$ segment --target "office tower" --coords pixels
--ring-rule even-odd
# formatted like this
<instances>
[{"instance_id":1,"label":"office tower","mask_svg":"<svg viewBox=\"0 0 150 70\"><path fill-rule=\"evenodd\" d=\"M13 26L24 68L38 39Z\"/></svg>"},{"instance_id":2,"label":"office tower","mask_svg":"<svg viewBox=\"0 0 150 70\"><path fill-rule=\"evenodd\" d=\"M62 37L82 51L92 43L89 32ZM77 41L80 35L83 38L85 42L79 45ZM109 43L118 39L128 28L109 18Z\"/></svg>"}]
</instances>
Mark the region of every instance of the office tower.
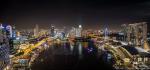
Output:
<instances>
[{"instance_id":1,"label":"office tower","mask_svg":"<svg viewBox=\"0 0 150 70\"><path fill-rule=\"evenodd\" d=\"M122 40L120 40L126 42L127 40L127 26L128 25L124 24L122 26L121 24L122 31L121 29Z\"/></svg>"},{"instance_id":2,"label":"office tower","mask_svg":"<svg viewBox=\"0 0 150 70\"><path fill-rule=\"evenodd\" d=\"M14 37L13 36L12 26L8 25L6 27L7 33L10 38Z\"/></svg>"},{"instance_id":3,"label":"office tower","mask_svg":"<svg viewBox=\"0 0 150 70\"><path fill-rule=\"evenodd\" d=\"M36 25L34 29L34 36L37 36L39 32L39 27L36 23Z\"/></svg>"},{"instance_id":4,"label":"office tower","mask_svg":"<svg viewBox=\"0 0 150 70\"><path fill-rule=\"evenodd\" d=\"M72 27L69 33L69 37L73 38L74 37L75 37L76 32L76 28L74 27Z\"/></svg>"},{"instance_id":5,"label":"office tower","mask_svg":"<svg viewBox=\"0 0 150 70\"><path fill-rule=\"evenodd\" d=\"M15 39L16 39L16 30L15 26L12 26L12 38Z\"/></svg>"},{"instance_id":6,"label":"office tower","mask_svg":"<svg viewBox=\"0 0 150 70\"><path fill-rule=\"evenodd\" d=\"M108 38L108 31L107 26L104 31L104 40L106 41Z\"/></svg>"},{"instance_id":7,"label":"office tower","mask_svg":"<svg viewBox=\"0 0 150 70\"><path fill-rule=\"evenodd\" d=\"M50 31L50 36L53 37L55 36L55 27L53 26L51 26Z\"/></svg>"},{"instance_id":8,"label":"office tower","mask_svg":"<svg viewBox=\"0 0 150 70\"><path fill-rule=\"evenodd\" d=\"M82 33L82 25L79 25L78 28L75 29L76 33L76 37L81 37Z\"/></svg>"}]
</instances>

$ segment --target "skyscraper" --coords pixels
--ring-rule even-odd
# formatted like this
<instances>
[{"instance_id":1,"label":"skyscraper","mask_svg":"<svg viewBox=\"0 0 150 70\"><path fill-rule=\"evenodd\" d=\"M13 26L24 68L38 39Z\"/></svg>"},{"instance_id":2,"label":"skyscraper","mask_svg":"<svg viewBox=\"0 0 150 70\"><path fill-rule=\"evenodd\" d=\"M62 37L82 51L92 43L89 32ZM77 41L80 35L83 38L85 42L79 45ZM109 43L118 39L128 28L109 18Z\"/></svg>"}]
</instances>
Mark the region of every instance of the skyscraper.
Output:
<instances>
[{"instance_id":1,"label":"skyscraper","mask_svg":"<svg viewBox=\"0 0 150 70\"><path fill-rule=\"evenodd\" d=\"M37 36L39 32L39 27L37 23L34 29L34 36Z\"/></svg>"},{"instance_id":2,"label":"skyscraper","mask_svg":"<svg viewBox=\"0 0 150 70\"><path fill-rule=\"evenodd\" d=\"M55 27L53 26L51 26L50 31L50 36L53 37L55 36Z\"/></svg>"},{"instance_id":3,"label":"skyscraper","mask_svg":"<svg viewBox=\"0 0 150 70\"><path fill-rule=\"evenodd\" d=\"M121 33L123 33L123 37L122 41L126 42L127 40L127 26L128 25L124 24L120 26L122 27Z\"/></svg>"},{"instance_id":4,"label":"skyscraper","mask_svg":"<svg viewBox=\"0 0 150 70\"><path fill-rule=\"evenodd\" d=\"M127 36L127 41L131 43L132 45L142 47L143 49L144 43L147 39L147 26L146 22L139 22L141 23L130 24L126 26Z\"/></svg>"},{"instance_id":5,"label":"skyscraper","mask_svg":"<svg viewBox=\"0 0 150 70\"><path fill-rule=\"evenodd\" d=\"M76 37L81 37L82 33L82 25L79 25L78 28L76 28L75 32L76 30Z\"/></svg>"},{"instance_id":6,"label":"skyscraper","mask_svg":"<svg viewBox=\"0 0 150 70\"><path fill-rule=\"evenodd\" d=\"M1 26L3 25L1 23L0 30L0 70L3 70L9 63L10 62L9 57L9 40L6 33L5 27Z\"/></svg>"},{"instance_id":7,"label":"skyscraper","mask_svg":"<svg viewBox=\"0 0 150 70\"><path fill-rule=\"evenodd\" d=\"M8 31L9 35L10 38L14 37L13 36L12 26L8 25L7 27L6 25L6 30Z\"/></svg>"},{"instance_id":8,"label":"skyscraper","mask_svg":"<svg viewBox=\"0 0 150 70\"><path fill-rule=\"evenodd\" d=\"M74 27L72 27L70 31L68 36L72 38L74 38L76 34L76 28Z\"/></svg>"},{"instance_id":9,"label":"skyscraper","mask_svg":"<svg viewBox=\"0 0 150 70\"><path fill-rule=\"evenodd\" d=\"M108 38L108 31L107 26L104 31L104 40L106 41Z\"/></svg>"},{"instance_id":10,"label":"skyscraper","mask_svg":"<svg viewBox=\"0 0 150 70\"><path fill-rule=\"evenodd\" d=\"M12 26L12 38L15 39L16 39L16 30L15 26Z\"/></svg>"}]
</instances>

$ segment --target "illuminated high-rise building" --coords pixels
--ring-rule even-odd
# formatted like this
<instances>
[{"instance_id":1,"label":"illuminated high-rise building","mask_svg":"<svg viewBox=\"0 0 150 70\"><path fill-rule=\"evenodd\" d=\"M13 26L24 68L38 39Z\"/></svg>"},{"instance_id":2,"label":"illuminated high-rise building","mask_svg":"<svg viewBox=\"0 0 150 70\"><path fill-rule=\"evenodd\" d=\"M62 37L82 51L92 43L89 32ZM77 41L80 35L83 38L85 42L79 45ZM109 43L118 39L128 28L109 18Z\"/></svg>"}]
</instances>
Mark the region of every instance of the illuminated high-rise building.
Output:
<instances>
[{"instance_id":1,"label":"illuminated high-rise building","mask_svg":"<svg viewBox=\"0 0 150 70\"><path fill-rule=\"evenodd\" d=\"M34 29L34 36L37 36L39 32L39 27L36 23L36 25Z\"/></svg>"},{"instance_id":2,"label":"illuminated high-rise building","mask_svg":"<svg viewBox=\"0 0 150 70\"><path fill-rule=\"evenodd\" d=\"M9 54L9 42L8 35L7 37L5 26L4 28L2 24L1 23L0 30L0 70L2 70L10 63Z\"/></svg>"},{"instance_id":3,"label":"illuminated high-rise building","mask_svg":"<svg viewBox=\"0 0 150 70\"><path fill-rule=\"evenodd\" d=\"M6 29L8 32L9 37L12 38L13 36L12 26L8 25L7 27L6 25Z\"/></svg>"},{"instance_id":4,"label":"illuminated high-rise building","mask_svg":"<svg viewBox=\"0 0 150 70\"><path fill-rule=\"evenodd\" d=\"M0 49L0 54L1 52L0 57L0 70L2 70L8 65L10 61L9 56L9 47L8 40L6 41L4 41L5 40L7 39L4 39L3 42L1 42Z\"/></svg>"},{"instance_id":5,"label":"illuminated high-rise building","mask_svg":"<svg viewBox=\"0 0 150 70\"><path fill-rule=\"evenodd\" d=\"M144 43L147 39L147 26L146 22L139 22L141 23L130 24L126 26L124 27L126 27L127 35L127 40L130 44L141 47L143 48L144 44Z\"/></svg>"},{"instance_id":6,"label":"illuminated high-rise building","mask_svg":"<svg viewBox=\"0 0 150 70\"><path fill-rule=\"evenodd\" d=\"M122 30L121 30L120 34L121 32L122 40L120 40L126 42L127 40L127 32L128 34L127 30L127 26L128 25L125 24L121 25Z\"/></svg>"},{"instance_id":7,"label":"illuminated high-rise building","mask_svg":"<svg viewBox=\"0 0 150 70\"><path fill-rule=\"evenodd\" d=\"M12 29L12 38L15 39L16 39L16 37L17 35L15 26L13 26Z\"/></svg>"},{"instance_id":8,"label":"illuminated high-rise building","mask_svg":"<svg viewBox=\"0 0 150 70\"><path fill-rule=\"evenodd\" d=\"M76 35L75 33L76 37L81 37L82 35L82 25L79 25L78 28L75 29L76 33Z\"/></svg>"},{"instance_id":9,"label":"illuminated high-rise building","mask_svg":"<svg viewBox=\"0 0 150 70\"><path fill-rule=\"evenodd\" d=\"M75 37L76 32L76 28L74 27L73 26L69 33L69 37L73 38L74 37Z\"/></svg>"},{"instance_id":10,"label":"illuminated high-rise building","mask_svg":"<svg viewBox=\"0 0 150 70\"><path fill-rule=\"evenodd\" d=\"M51 26L50 31L50 36L53 37L55 36L55 27L53 26Z\"/></svg>"},{"instance_id":11,"label":"illuminated high-rise building","mask_svg":"<svg viewBox=\"0 0 150 70\"><path fill-rule=\"evenodd\" d=\"M64 37L66 37L68 33L66 27L64 27L63 34L64 32Z\"/></svg>"},{"instance_id":12,"label":"illuminated high-rise building","mask_svg":"<svg viewBox=\"0 0 150 70\"><path fill-rule=\"evenodd\" d=\"M16 32L17 37L20 37L21 36L19 31Z\"/></svg>"},{"instance_id":13,"label":"illuminated high-rise building","mask_svg":"<svg viewBox=\"0 0 150 70\"><path fill-rule=\"evenodd\" d=\"M4 35L4 31L3 28L4 28L1 23L0 28L0 43L4 42L3 41L4 36L3 38Z\"/></svg>"},{"instance_id":14,"label":"illuminated high-rise building","mask_svg":"<svg viewBox=\"0 0 150 70\"><path fill-rule=\"evenodd\" d=\"M104 40L106 41L108 38L108 31L107 26L104 31Z\"/></svg>"}]
</instances>

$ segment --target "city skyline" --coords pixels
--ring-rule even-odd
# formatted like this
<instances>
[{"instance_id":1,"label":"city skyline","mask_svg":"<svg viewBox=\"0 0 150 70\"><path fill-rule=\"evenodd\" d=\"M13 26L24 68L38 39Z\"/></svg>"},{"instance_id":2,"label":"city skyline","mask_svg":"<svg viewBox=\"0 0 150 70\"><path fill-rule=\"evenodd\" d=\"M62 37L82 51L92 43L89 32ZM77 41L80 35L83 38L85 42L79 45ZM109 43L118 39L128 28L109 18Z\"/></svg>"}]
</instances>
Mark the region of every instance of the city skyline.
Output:
<instances>
[{"instance_id":1,"label":"city skyline","mask_svg":"<svg viewBox=\"0 0 150 70\"><path fill-rule=\"evenodd\" d=\"M127 70L142 70L140 69L149 70L150 68L150 8L150 0L118 0L12 0L7 0L3 1L1 0L0 3L0 64L0 70L41 70L45 69L50 70L98 70L102 69L111 70L116 70L120 69Z\"/></svg>"},{"instance_id":2,"label":"city skyline","mask_svg":"<svg viewBox=\"0 0 150 70\"><path fill-rule=\"evenodd\" d=\"M75 26L80 24L83 25L83 28L88 29L88 28L93 29L104 29L104 26L108 26L110 30L111 29L117 30L121 29L120 25L123 24L127 24L134 23L139 21L143 21L148 22L148 27L149 25L149 12L150 2L148 1L128 1L130 0L124 1L116 1L108 0L104 1L104 0L101 1L95 0L91 2L90 0L84 1L86 0L80 1L73 1L75 0L70 1L66 0L67 1L58 1L60 0L54 1L39 1L41 0L36 1L32 0L33 1L23 0L25 1L21 1L15 0L17 1L11 1L1 2L3 3L1 7L2 11L0 13L0 22L13 25L16 25L17 29L24 29L33 28L35 24L37 24L42 28L49 28L50 25L53 24L57 27L60 28L65 26L66 27Z\"/></svg>"}]
</instances>

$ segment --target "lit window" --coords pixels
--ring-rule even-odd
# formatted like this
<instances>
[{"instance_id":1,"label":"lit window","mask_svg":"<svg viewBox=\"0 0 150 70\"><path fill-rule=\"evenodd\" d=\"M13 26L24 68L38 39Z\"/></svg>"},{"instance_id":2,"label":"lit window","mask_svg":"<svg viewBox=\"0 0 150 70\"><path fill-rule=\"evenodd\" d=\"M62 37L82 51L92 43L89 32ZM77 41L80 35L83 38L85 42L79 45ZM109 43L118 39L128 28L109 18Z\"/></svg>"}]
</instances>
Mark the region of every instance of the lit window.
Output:
<instances>
[{"instance_id":1,"label":"lit window","mask_svg":"<svg viewBox=\"0 0 150 70\"><path fill-rule=\"evenodd\" d=\"M142 58L138 58L138 62L142 61Z\"/></svg>"}]
</instances>

